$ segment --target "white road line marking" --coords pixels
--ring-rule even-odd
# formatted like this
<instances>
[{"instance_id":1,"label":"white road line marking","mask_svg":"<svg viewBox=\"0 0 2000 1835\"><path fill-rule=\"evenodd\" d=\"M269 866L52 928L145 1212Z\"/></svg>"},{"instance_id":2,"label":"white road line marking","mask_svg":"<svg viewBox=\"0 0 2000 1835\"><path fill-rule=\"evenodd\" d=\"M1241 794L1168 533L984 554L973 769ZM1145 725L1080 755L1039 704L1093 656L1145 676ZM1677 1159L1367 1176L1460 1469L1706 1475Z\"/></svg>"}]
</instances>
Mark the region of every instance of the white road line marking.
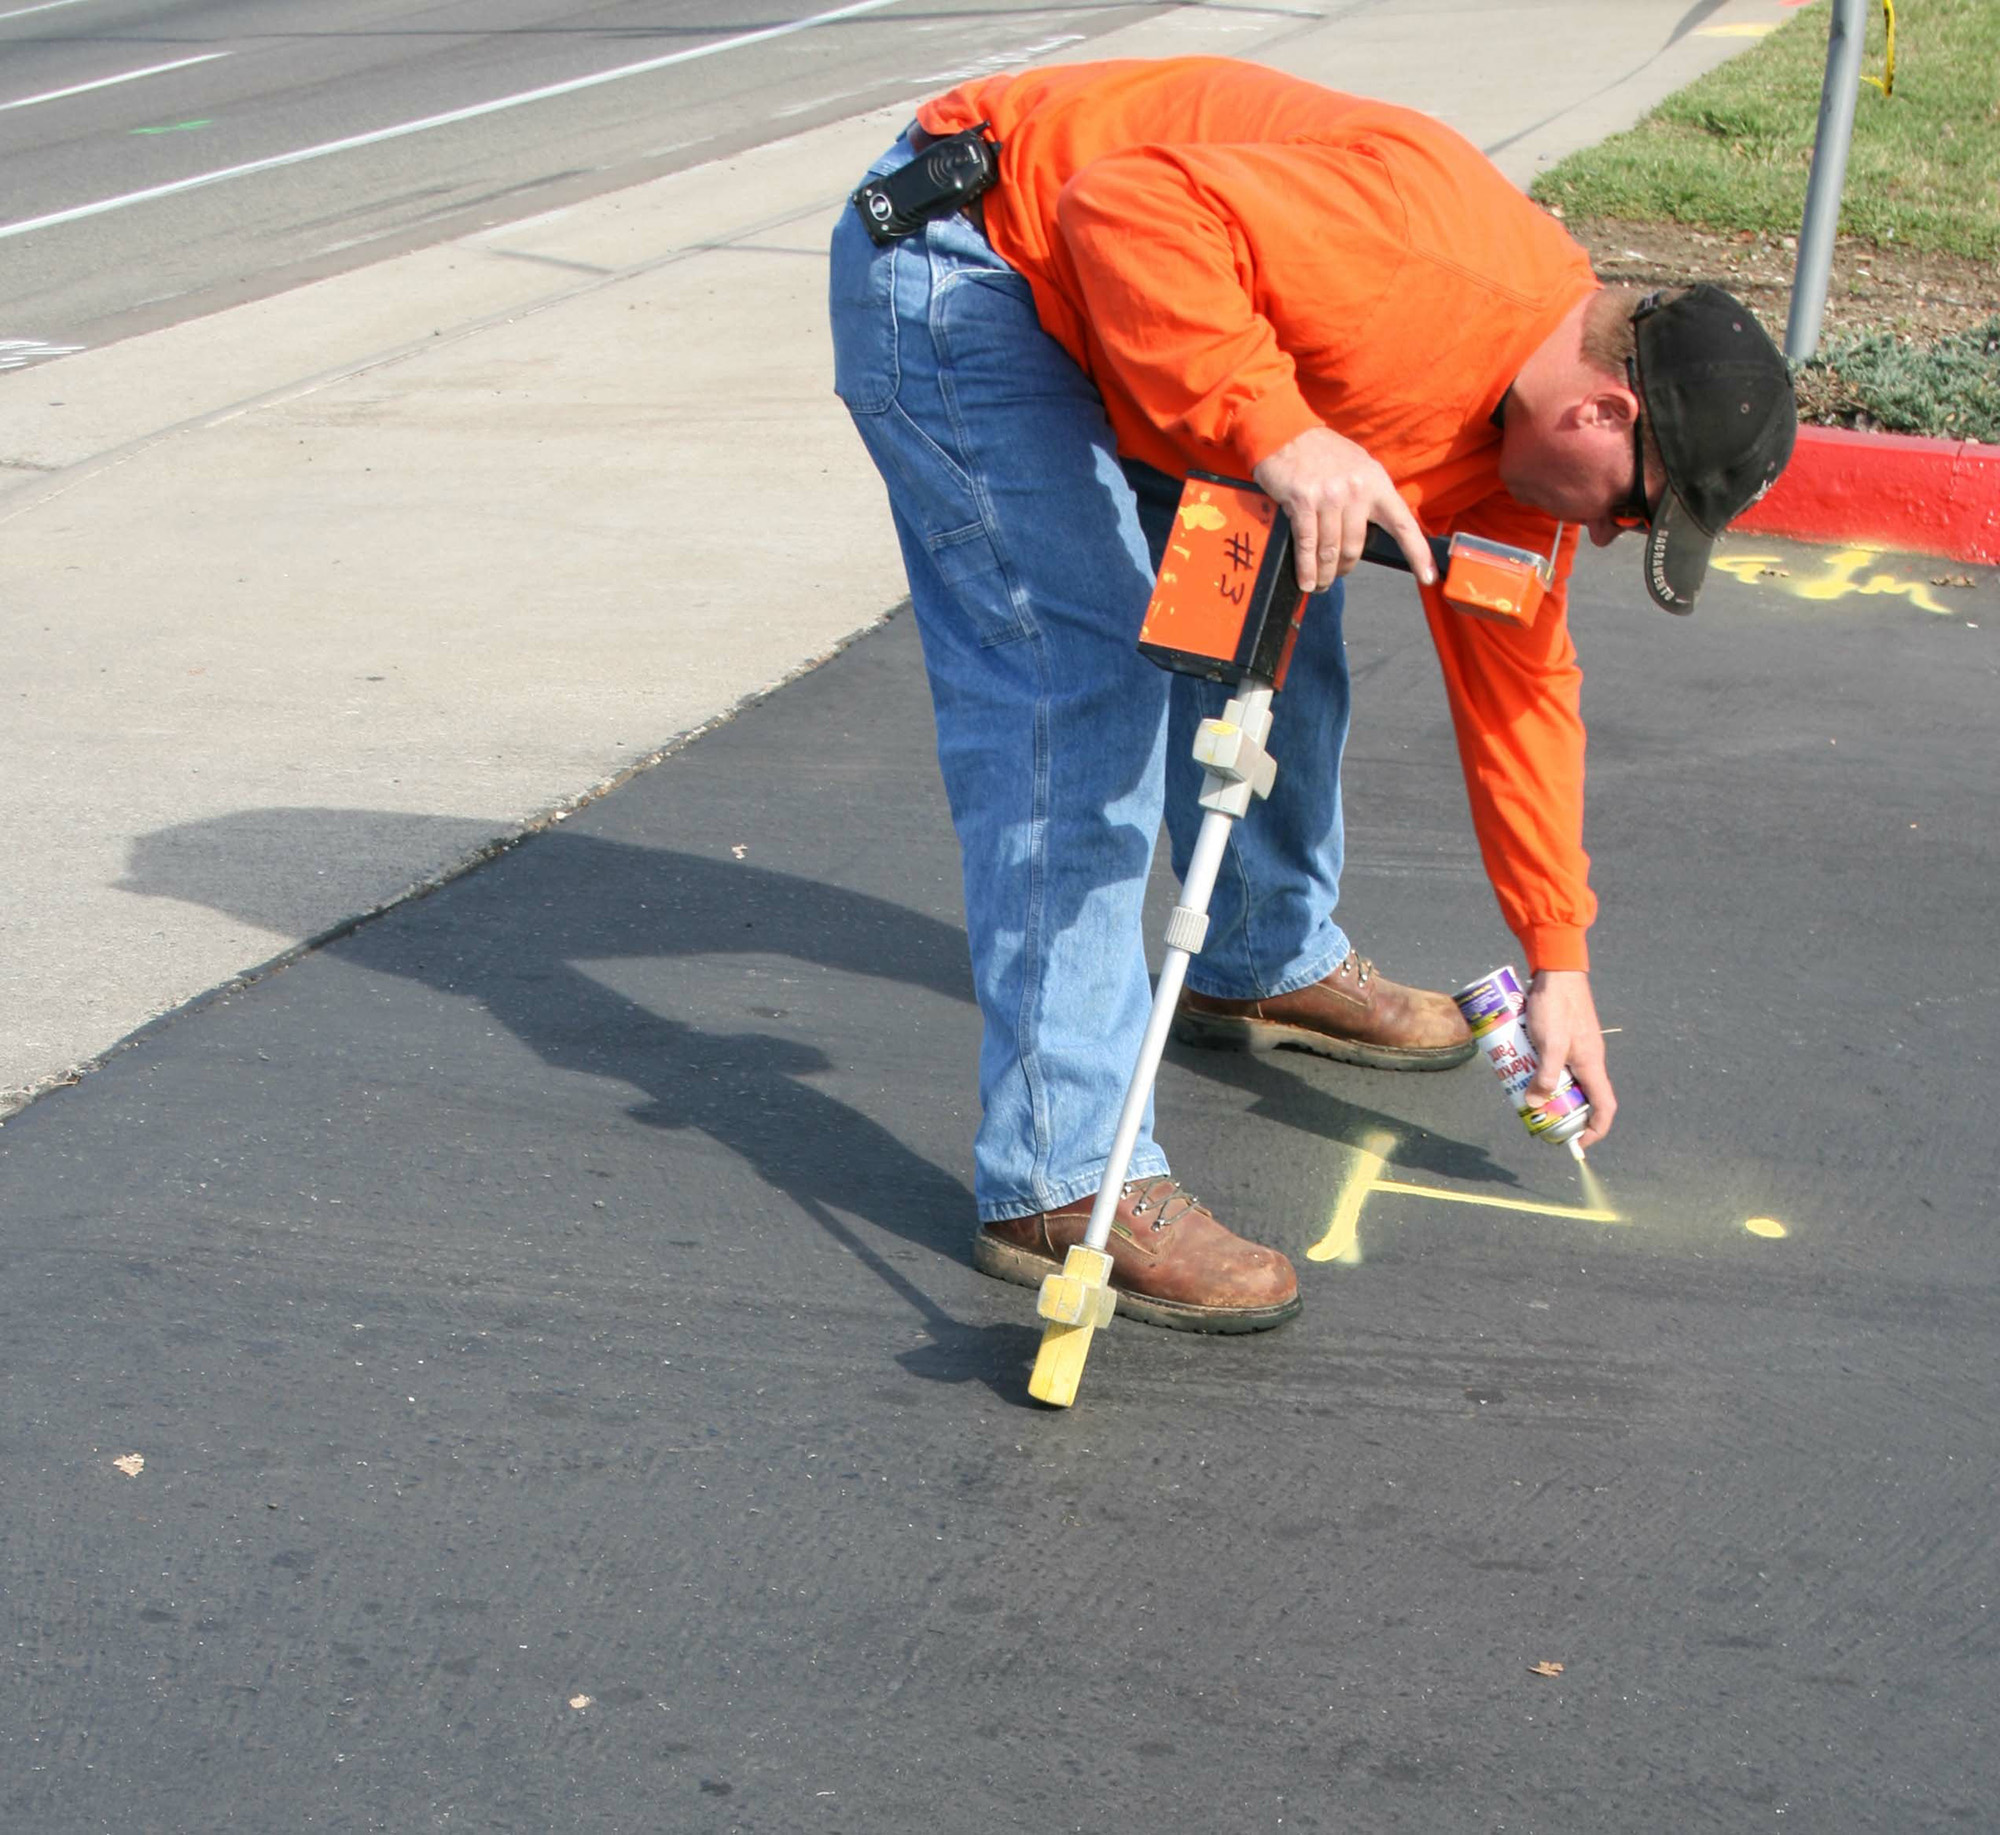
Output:
<instances>
[{"instance_id":1,"label":"white road line marking","mask_svg":"<svg viewBox=\"0 0 2000 1835\"><path fill-rule=\"evenodd\" d=\"M36 340L0 339L0 371L20 369L34 363L84 351L88 347L58 345Z\"/></svg>"},{"instance_id":2,"label":"white road line marking","mask_svg":"<svg viewBox=\"0 0 2000 1835\"><path fill-rule=\"evenodd\" d=\"M247 175L278 169L515 108L789 35L893 5L898 0L853 0L852 4L724 40L359 135L234 166L34 218L0 226L0 240L72 222Z\"/></svg>"},{"instance_id":3,"label":"white road line marking","mask_svg":"<svg viewBox=\"0 0 2000 1835\"><path fill-rule=\"evenodd\" d=\"M987 55L974 62L933 75L905 76L903 82L919 86L957 84L982 76L996 74L1050 55L1066 46L1084 41L1083 34L1062 34L1042 40L1017 51L1005 51Z\"/></svg>"},{"instance_id":4,"label":"white road line marking","mask_svg":"<svg viewBox=\"0 0 2000 1835\"><path fill-rule=\"evenodd\" d=\"M0 112L26 107L208 62L230 55L227 51L200 55L67 87L38 95L0 103Z\"/></svg>"},{"instance_id":5,"label":"white road line marking","mask_svg":"<svg viewBox=\"0 0 2000 1835\"><path fill-rule=\"evenodd\" d=\"M42 0L42 3L6 12L0 14L0 22L73 4L79 3L79 0Z\"/></svg>"}]
</instances>

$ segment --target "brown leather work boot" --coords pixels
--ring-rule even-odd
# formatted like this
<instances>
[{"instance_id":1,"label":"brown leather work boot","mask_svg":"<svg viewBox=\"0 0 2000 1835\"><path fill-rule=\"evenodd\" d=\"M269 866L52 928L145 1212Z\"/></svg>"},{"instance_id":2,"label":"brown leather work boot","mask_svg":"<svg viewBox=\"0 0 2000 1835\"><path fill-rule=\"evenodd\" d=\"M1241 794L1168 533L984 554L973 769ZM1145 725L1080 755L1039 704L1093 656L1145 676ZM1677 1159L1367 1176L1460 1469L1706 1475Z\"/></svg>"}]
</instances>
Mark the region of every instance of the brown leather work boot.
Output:
<instances>
[{"instance_id":1,"label":"brown leather work boot","mask_svg":"<svg viewBox=\"0 0 2000 1835\"><path fill-rule=\"evenodd\" d=\"M1210 1333L1242 1333L1272 1328L1294 1317L1302 1307L1295 1270L1284 1254L1234 1235L1169 1177L1129 1181L1124 1187L1106 1247L1113 1260L1112 1286L1118 1291L1117 1313L1172 1329ZM974 1262L982 1272L1025 1286L1039 1287L1046 1274L1059 1271L1068 1248L1082 1240L1095 1199L1085 1198L1058 1209L984 1224L974 1240Z\"/></svg>"},{"instance_id":2,"label":"brown leather work boot","mask_svg":"<svg viewBox=\"0 0 2000 1835\"><path fill-rule=\"evenodd\" d=\"M1177 1011L1175 1037L1184 1043L1202 1047L1258 1051L1289 1047L1358 1065L1395 1070L1446 1069L1468 1060L1477 1048L1454 1002L1445 994L1404 987L1376 973L1373 963L1351 952L1336 971L1316 983L1267 1000L1223 1000L1184 990Z\"/></svg>"}]
</instances>

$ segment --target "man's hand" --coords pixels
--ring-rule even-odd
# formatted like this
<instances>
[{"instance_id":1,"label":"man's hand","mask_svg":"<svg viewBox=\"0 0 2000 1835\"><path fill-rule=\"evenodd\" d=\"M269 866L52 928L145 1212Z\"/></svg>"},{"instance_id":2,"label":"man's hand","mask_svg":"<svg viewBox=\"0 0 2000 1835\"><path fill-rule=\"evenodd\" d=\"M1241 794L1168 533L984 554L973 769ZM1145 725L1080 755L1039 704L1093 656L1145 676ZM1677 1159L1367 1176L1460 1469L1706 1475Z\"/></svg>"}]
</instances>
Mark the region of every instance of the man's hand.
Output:
<instances>
[{"instance_id":1,"label":"man's hand","mask_svg":"<svg viewBox=\"0 0 2000 1835\"><path fill-rule=\"evenodd\" d=\"M1299 588L1308 594L1329 587L1359 561L1369 521L1378 524L1398 542L1420 582L1435 583L1435 565L1420 526L1387 473L1362 447L1327 428L1310 428L1256 465L1255 482L1285 510L1293 532Z\"/></svg>"},{"instance_id":2,"label":"man's hand","mask_svg":"<svg viewBox=\"0 0 2000 1835\"><path fill-rule=\"evenodd\" d=\"M1602 1035L1587 975L1580 971L1542 971L1536 974L1526 997L1525 1025L1541 1063L1526 1092L1529 1100L1538 1104L1553 1096L1565 1066L1591 1102L1591 1123L1576 1139L1586 1149L1602 1139L1610 1130L1618 1106L1608 1074Z\"/></svg>"}]
</instances>

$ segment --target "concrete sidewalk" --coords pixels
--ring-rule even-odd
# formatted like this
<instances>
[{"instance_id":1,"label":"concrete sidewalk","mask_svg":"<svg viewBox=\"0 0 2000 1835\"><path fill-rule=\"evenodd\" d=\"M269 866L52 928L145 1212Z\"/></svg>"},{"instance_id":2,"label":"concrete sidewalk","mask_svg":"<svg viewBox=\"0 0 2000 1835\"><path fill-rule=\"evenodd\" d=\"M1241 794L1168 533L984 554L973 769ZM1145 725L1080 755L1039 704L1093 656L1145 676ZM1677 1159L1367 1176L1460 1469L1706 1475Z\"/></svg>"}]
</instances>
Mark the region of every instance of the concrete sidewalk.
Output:
<instances>
[{"instance_id":1,"label":"concrete sidewalk","mask_svg":"<svg viewBox=\"0 0 2000 1835\"><path fill-rule=\"evenodd\" d=\"M825 231L852 177L908 115L901 105L704 168L0 380L0 529L5 559L4 891L0 893L0 1114L89 1064L146 1021L450 872L468 858L565 810L869 628L902 592L879 490L830 393L822 303ZM1084 57L1234 54L1432 110L1488 148L1514 178L1628 123L1660 97L1750 41L1725 29L1779 18L1778 0L1579 0L1529 7L1389 0L1321 9L1195 6L1077 47ZM317 808L383 811L380 828L340 826L337 850L298 851L312 825L273 821L264 851L234 846L213 871L256 879L220 909L149 896L125 881L134 844L243 811Z\"/></svg>"}]
</instances>

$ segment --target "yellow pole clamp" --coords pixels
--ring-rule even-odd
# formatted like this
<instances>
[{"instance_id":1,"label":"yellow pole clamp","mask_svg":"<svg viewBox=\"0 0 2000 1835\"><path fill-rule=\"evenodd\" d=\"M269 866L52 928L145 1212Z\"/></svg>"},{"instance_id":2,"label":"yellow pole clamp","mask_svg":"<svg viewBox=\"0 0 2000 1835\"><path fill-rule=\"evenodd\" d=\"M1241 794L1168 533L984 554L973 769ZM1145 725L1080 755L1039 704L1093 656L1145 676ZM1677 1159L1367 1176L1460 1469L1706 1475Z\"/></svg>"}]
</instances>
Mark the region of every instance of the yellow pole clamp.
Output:
<instances>
[{"instance_id":1,"label":"yellow pole clamp","mask_svg":"<svg viewBox=\"0 0 2000 1835\"><path fill-rule=\"evenodd\" d=\"M1068 1250L1062 1271L1046 1276L1038 1295L1037 1314L1047 1321L1028 1389L1032 1397L1053 1406L1066 1407L1073 1404L1094 1332L1110 1323L1117 1299L1109 1284L1113 1264L1110 1254L1078 1244Z\"/></svg>"}]
</instances>

